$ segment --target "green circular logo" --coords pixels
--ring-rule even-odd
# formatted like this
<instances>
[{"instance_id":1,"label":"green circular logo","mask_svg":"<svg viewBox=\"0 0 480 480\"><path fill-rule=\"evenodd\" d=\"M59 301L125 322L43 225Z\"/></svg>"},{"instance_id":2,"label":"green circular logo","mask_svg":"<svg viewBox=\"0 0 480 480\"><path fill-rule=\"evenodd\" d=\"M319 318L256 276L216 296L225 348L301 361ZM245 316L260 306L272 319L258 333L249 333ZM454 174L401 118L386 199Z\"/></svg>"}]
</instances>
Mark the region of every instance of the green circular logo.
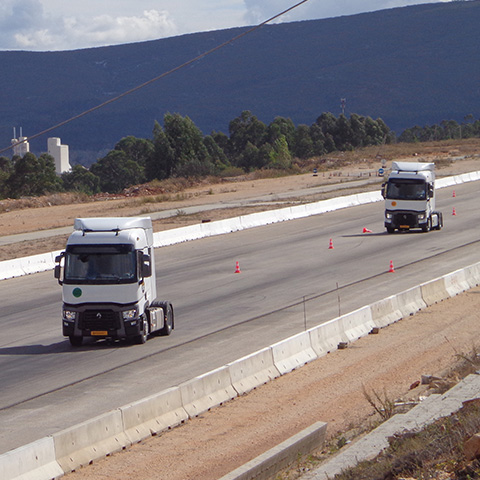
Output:
<instances>
[{"instance_id":1,"label":"green circular logo","mask_svg":"<svg viewBox=\"0 0 480 480\"><path fill-rule=\"evenodd\" d=\"M72 293L74 297L79 298L82 294L82 290L78 287L74 289Z\"/></svg>"}]
</instances>

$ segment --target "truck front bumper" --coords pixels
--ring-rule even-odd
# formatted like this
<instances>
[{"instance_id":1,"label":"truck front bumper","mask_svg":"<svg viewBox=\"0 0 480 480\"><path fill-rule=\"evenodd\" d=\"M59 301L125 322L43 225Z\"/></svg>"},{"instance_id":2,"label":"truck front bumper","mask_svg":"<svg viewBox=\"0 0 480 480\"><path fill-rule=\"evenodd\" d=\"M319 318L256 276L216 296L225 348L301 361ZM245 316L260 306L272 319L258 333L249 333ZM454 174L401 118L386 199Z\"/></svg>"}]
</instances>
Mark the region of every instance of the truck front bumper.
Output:
<instances>
[{"instance_id":1,"label":"truck front bumper","mask_svg":"<svg viewBox=\"0 0 480 480\"><path fill-rule=\"evenodd\" d=\"M134 337L140 335L142 328L142 322L138 314L138 309L135 305L129 306L112 304L96 305L89 304L79 305L72 305L64 304L63 310L62 327L64 336L107 338L113 338L117 339Z\"/></svg>"},{"instance_id":2,"label":"truck front bumper","mask_svg":"<svg viewBox=\"0 0 480 480\"><path fill-rule=\"evenodd\" d=\"M407 230L413 228L421 228L425 226L428 222L428 218L425 212L416 212L394 211L388 211L388 209L385 213L385 221L384 226L388 228L401 229Z\"/></svg>"}]
</instances>

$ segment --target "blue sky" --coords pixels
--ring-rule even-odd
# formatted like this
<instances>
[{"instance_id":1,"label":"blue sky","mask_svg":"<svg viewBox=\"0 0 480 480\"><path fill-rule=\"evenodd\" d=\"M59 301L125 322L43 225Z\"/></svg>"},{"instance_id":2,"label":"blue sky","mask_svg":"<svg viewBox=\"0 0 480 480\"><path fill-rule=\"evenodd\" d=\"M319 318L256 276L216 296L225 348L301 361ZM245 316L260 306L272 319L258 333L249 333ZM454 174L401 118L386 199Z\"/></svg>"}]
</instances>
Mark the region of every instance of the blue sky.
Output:
<instances>
[{"instance_id":1,"label":"blue sky","mask_svg":"<svg viewBox=\"0 0 480 480\"><path fill-rule=\"evenodd\" d=\"M0 50L58 51L136 42L174 36L189 33L257 24L299 2L298 0L77 0L0 0ZM435 3L442 0L310 0L279 20L283 22L334 17L422 3Z\"/></svg>"}]
</instances>

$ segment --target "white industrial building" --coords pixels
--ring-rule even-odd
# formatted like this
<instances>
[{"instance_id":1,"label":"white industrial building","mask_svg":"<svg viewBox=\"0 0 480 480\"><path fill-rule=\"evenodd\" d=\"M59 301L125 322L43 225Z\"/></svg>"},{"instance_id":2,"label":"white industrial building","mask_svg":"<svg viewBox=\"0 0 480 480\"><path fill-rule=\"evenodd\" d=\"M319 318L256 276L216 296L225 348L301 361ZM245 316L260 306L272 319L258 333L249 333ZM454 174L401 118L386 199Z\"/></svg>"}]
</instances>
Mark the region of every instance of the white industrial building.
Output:
<instances>
[{"instance_id":1,"label":"white industrial building","mask_svg":"<svg viewBox=\"0 0 480 480\"><path fill-rule=\"evenodd\" d=\"M60 138L52 137L53 138L48 138L47 143L48 154L54 158L55 168L56 173L59 175L65 172L71 171L71 167L69 161L69 149L68 145L62 145ZM29 143L27 137L22 136L22 130L20 127L20 137L16 139L16 131L14 127L14 137L11 141L13 149L13 155L22 157L30 151Z\"/></svg>"},{"instance_id":2,"label":"white industrial building","mask_svg":"<svg viewBox=\"0 0 480 480\"><path fill-rule=\"evenodd\" d=\"M48 139L48 154L54 158L55 164L55 169L57 174L61 174L67 172L71 170L71 167L69 163L69 149L68 145L62 145L60 138L53 137Z\"/></svg>"},{"instance_id":3,"label":"white industrial building","mask_svg":"<svg viewBox=\"0 0 480 480\"><path fill-rule=\"evenodd\" d=\"M14 127L14 137L11 141L11 143L13 147L13 155L22 157L27 153L29 152L29 144L27 140L27 137L22 136L22 130L20 127L20 137L16 139L16 131Z\"/></svg>"}]
</instances>

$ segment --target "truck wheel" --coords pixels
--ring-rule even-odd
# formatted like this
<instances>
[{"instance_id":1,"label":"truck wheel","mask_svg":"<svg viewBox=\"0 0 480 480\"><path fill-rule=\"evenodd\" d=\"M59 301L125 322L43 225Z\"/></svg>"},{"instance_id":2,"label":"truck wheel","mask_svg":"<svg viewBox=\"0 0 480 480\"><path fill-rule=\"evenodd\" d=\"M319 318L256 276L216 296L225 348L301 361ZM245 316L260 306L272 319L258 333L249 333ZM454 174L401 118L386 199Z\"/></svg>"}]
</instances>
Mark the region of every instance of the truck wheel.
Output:
<instances>
[{"instance_id":1,"label":"truck wheel","mask_svg":"<svg viewBox=\"0 0 480 480\"><path fill-rule=\"evenodd\" d=\"M386 227L387 233L390 234L394 233L395 229L392 227Z\"/></svg>"},{"instance_id":2,"label":"truck wheel","mask_svg":"<svg viewBox=\"0 0 480 480\"><path fill-rule=\"evenodd\" d=\"M78 336L70 335L69 338L70 344L75 347L79 347L82 346L83 341L83 337L82 336Z\"/></svg>"},{"instance_id":3,"label":"truck wheel","mask_svg":"<svg viewBox=\"0 0 480 480\"><path fill-rule=\"evenodd\" d=\"M431 229L431 217L429 217L427 223L423 226L422 227L422 231L425 232L429 232Z\"/></svg>"},{"instance_id":4,"label":"truck wheel","mask_svg":"<svg viewBox=\"0 0 480 480\"><path fill-rule=\"evenodd\" d=\"M437 225L432 229L436 230L440 230L443 226L443 216L441 212L437 212L436 214L437 218Z\"/></svg>"},{"instance_id":5,"label":"truck wheel","mask_svg":"<svg viewBox=\"0 0 480 480\"><path fill-rule=\"evenodd\" d=\"M163 336L167 336L170 335L174 327L174 316L173 307L170 302L166 302L163 304L164 312L164 326L163 328L159 330L159 335Z\"/></svg>"},{"instance_id":6,"label":"truck wheel","mask_svg":"<svg viewBox=\"0 0 480 480\"><path fill-rule=\"evenodd\" d=\"M149 331L149 324L147 318L144 318L143 321L142 329L142 333L134 338L134 342L137 344L145 344L148 339Z\"/></svg>"}]
</instances>

